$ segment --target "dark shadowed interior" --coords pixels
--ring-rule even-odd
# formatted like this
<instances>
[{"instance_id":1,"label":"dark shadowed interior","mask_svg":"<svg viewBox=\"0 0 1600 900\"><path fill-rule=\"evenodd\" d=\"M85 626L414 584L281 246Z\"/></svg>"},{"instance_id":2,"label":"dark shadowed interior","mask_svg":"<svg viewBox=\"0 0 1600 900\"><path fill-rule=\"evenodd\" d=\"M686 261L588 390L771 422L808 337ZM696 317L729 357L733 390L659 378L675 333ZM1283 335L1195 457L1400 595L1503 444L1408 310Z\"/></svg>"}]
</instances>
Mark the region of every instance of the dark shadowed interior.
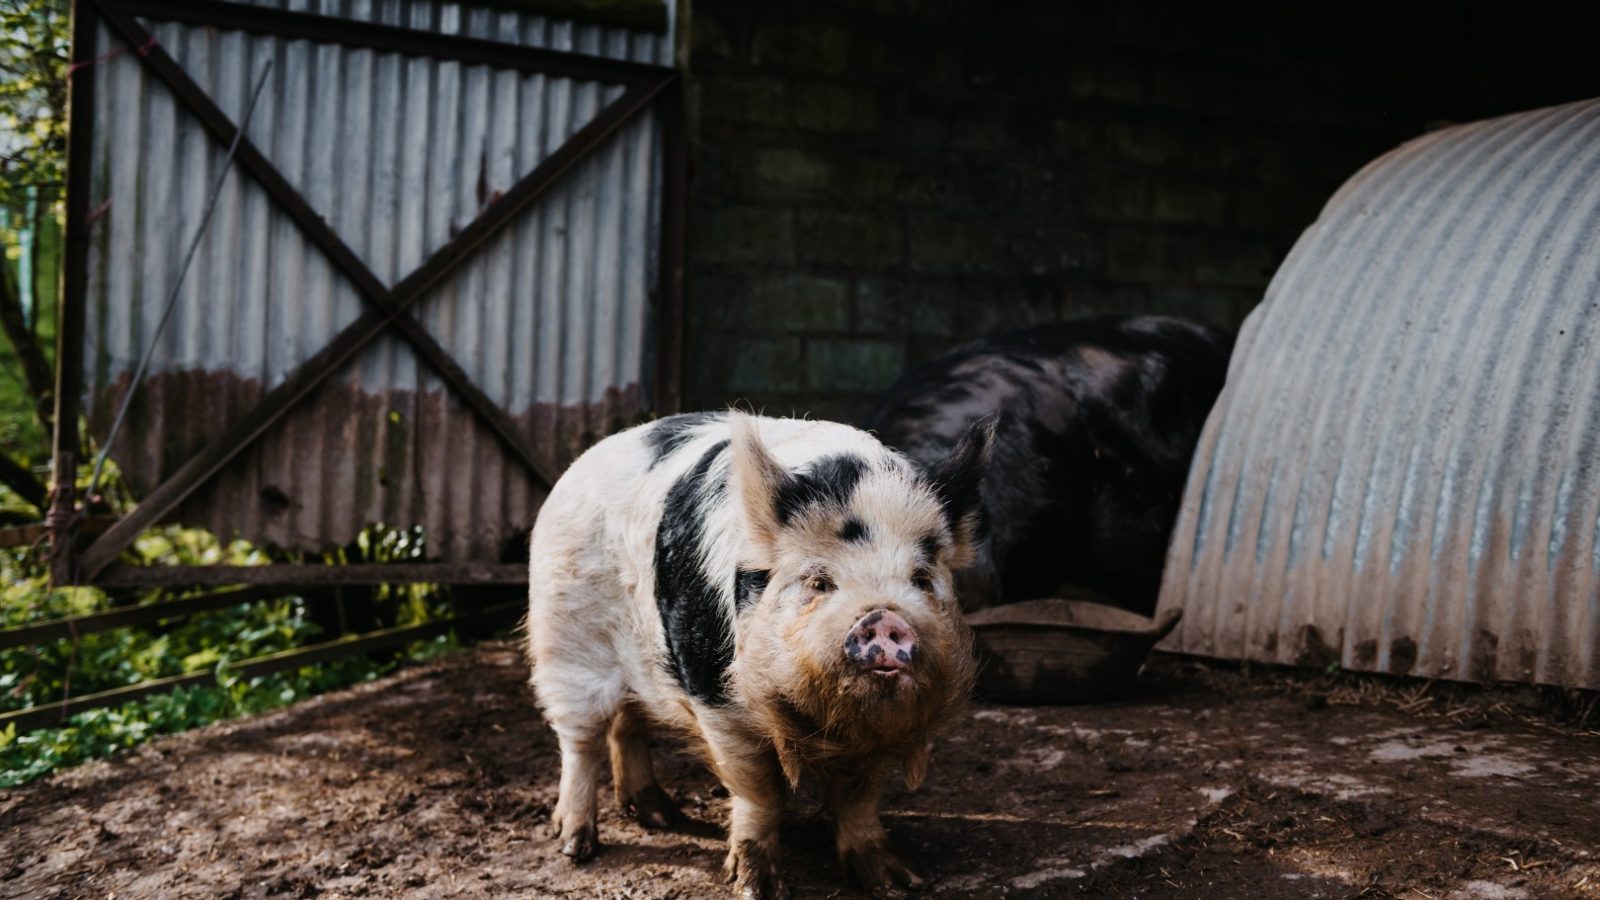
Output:
<instances>
[{"instance_id":1,"label":"dark shadowed interior","mask_svg":"<svg viewBox=\"0 0 1600 900\"><path fill-rule=\"evenodd\" d=\"M1436 126L1600 95L1592 3L1532 2L1509 8L1490 3L1216 4L873 0L869 2L695 0L687 37L693 155L685 367L686 407L714 407L741 398L778 415L797 412L854 421L904 367L983 334L1085 312L1160 312L1236 328L1261 297L1274 269L1340 183L1377 155Z\"/></svg>"}]
</instances>

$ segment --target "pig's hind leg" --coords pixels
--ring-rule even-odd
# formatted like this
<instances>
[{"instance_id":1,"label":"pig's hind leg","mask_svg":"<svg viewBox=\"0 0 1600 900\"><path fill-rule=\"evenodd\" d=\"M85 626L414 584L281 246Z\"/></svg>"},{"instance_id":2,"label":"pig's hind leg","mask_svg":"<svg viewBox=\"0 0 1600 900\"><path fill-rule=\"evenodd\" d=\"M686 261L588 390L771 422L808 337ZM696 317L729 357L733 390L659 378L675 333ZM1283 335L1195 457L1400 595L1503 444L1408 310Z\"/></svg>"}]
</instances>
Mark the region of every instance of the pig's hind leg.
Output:
<instances>
[{"instance_id":1,"label":"pig's hind leg","mask_svg":"<svg viewBox=\"0 0 1600 900\"><path fill-rule=\"evenodd\" d=\"M559 734L562 762L559 798L551 819L552 836L561 841L561 852L580 863L592 858L598 847L596 794L603 769L603 730L597 730L592 737Z\"/></svg>"},{"instance_id":2,"label":"pig's hind leg","mask_svg":"<svg viewBox=\"0 0 1600 900\"><path fill-rule=\"evenodd\" d=\"M639 824L647 828L667 828L682 821L683 817L677 805L659 785L654 774L650 753L648 724L634 703L625 702L612 720L609 733L610 756L615 794L619 808L626 814L632 814Z\"/></svg>"},{"instance_id":3,"label":"pig's hind leg","mask_svg":"<svg viewBox=\"0 0 1600 900\"><path fill-rule=\"evenodd\" d=\"M607 728L622 706L626 688L610 642L602 632L576 626L583 619L553 612L560 609L559 598L539 597L549 603L534 603L536 613L545 612L531 628L534 654L533 682L545 716L557 736L562 757L559 798L551 819L551 832L561 843L562 852L580 863L592 857L598 848L597 819L597 791L605 769Z\"/></svg>"}]
</instances>

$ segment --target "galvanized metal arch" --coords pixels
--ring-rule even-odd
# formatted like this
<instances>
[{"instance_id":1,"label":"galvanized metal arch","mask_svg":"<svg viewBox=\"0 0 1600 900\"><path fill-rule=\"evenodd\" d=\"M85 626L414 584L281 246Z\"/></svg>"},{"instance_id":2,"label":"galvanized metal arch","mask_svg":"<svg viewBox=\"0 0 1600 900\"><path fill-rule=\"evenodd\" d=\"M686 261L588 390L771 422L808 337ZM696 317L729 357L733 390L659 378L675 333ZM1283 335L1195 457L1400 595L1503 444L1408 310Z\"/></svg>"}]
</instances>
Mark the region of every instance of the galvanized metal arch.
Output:
<instances>
[{"instance_id":1,"label":"galvanized metal arch","mask_svg":"<svg viewBox=\"0 0 1600 900\"><path fill-rule=\"evenodd\" d=\"M1372 162L1342 186L1288 256L1241 333L1225 390L1203 433L1167 561L1161 607L1185 607L1184 621L1165 647L1202 655L1479 681L1511 680L1600 689L1600 99L1450 128L1417 139Z\"/></svg>"}]
</instances>

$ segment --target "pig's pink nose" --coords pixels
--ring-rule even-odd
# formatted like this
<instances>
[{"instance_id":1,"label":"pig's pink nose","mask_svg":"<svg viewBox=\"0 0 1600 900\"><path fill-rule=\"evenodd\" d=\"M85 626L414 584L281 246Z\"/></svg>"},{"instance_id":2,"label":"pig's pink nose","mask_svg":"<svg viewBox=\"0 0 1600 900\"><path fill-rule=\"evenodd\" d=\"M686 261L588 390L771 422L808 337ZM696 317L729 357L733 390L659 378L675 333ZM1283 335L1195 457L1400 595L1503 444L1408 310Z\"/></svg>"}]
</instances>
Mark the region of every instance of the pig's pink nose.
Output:
<instances>
[{"instance_id":1,"label":"pig's pink nose","mask_svg":"<svg viewBox=\"0 0 1600 900\"><path fill-rule=\"evenodd\" d=\"M845 653L849 660L862 668L888 675L898 673L911 665L917 654L917 638L915 630L898 613L879 608L867 614L857 621L847 634L844 645Z\"/></svg>"}]
</instances>

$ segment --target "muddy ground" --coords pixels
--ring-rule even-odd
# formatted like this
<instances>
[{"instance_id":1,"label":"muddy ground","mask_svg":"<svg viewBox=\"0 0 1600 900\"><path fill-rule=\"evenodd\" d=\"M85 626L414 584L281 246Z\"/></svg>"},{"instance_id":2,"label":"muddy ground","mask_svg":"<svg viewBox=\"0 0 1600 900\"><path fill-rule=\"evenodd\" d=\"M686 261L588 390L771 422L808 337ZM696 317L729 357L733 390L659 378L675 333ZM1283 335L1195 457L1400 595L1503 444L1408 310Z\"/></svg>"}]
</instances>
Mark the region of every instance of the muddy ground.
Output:
<instances>
[{"instance_id":1,"label":"muddy ground","mask_svg":"<svg viewBox=\"0 0 1600 900\"><path fill-rule=\"evenodd\" d=\"M1600 737L1579 727L1551 728L1494 716L1452 720L1368 704L1348 706L1285 684L1168 661L1134 698L1093 707L1029 708L977 704L937 742L929 781L918 793L893 792L885 821L902 855L925 875L934 897L1296 898L1300 897L1511 898L1600 897ZM0 897L586 897L680 898L728 896L718 877L727 800L705 769L669 741L659 742L658 771L695 821L687 833L646 832L620 817L608 796L602 805L602 854L581 868L571 865L543 835L559 772L554 740L533 712L522 662L508 645L491 645L270 715L180 735L0 795ZM784 829L789 878L799 897L847 897L816 800L803 794L792 803Z\"/></svg>"}]
</instances>

